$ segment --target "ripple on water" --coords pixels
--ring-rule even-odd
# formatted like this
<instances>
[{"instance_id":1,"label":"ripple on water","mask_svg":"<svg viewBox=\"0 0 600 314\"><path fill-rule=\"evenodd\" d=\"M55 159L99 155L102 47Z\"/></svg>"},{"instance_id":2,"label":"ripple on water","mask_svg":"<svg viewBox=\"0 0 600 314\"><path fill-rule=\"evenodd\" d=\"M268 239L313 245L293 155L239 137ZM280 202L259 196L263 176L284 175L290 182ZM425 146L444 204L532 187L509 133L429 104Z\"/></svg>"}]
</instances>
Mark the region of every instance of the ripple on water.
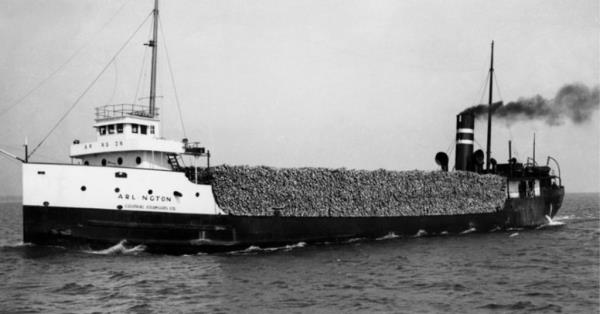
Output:
<instances>
[{"instance_id":1,"label":"ripple on water","mask_svg":"<svg viewBox=\"0 0 600 314\"><path fill-rule=\"evenodd\" d=\"M562 312L562 307L558 305L551 303L545 303L538 305L530 301L518 301L511 303L489 303L478 308L485 309L500 311L526 311L537 312L535 311L544 312L554 312L558 313Z\"/></svg>"},{"instance_id":2,"label":"ripple on water","mask_svg":"<svg viewBox=\"0 0 600 314\"><path fill-rule=\"evenodd\" d=\"M52 292L61 294L72 295L76 295L87 294L91 292L96 288L94 285L90 284L81 284L74 282L69 282L71 283L67 283L60 287L52 291Z\"/></svg>"}]
</instances>

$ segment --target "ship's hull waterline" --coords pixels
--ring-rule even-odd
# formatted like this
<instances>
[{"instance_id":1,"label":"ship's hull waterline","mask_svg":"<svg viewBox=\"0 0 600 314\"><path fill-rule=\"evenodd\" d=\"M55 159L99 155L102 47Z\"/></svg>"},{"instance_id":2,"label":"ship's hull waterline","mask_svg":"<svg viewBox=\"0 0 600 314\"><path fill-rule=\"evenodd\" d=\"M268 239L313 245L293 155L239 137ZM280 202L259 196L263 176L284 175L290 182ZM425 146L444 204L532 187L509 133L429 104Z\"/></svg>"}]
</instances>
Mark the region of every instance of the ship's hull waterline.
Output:
<instances>
[{"instance_id":1,"label":"ship's hull waterline","mask_svg":"<svg viewBox=\"0 0 600 314\"><path fill-rule=\"evenodd\" d=\"M56 245L70 247L89 247L93 249L104 249L123 240L131 245L144 244L150 252L179 254L201 252L229 251L246 248L250 246L271 247L301 242L314 243L332 241L341 241L354 238L377 238L390 234L414 236L420 234L434 235L443 234L457 234L467 231L484 232L509 228L532 228L548 223L546 216L553 217L560 206L563 193L559 189L552 198L539 198L507 200L504 209L493 213L453 215L379 217L304 217L220 215L204 214L182 214L155 212L38 206L23 206L24 242L46 245Z\"/></svg>"},{"instance_id":2,"label":"ship's hull waterline","mask_svg":"<svg viewBox=\"0 0 600 314\"><path fill-rule=\"evenodd\" d=\"M351 215L349 210L345 217L336 212L320 211L318 215L296 215L294 208L257 210L257 214L244 214L244 208L223 210L215 200L214 187L224 205L231 206L231 201L223 197L224 189L217 177L216 186L191 183L183 172L113 167L99 167L75 165L27 163L23 165L23 227L24 242L44 245L79 246L91 245L93 249L104 249L126 239L130 245L145 244L149 251L175 253L233 250L253 245L262 247L309 242L337 241L352 238L377 238L392 233L400 235L459 233L469 230L483 232L498 228L535 227L548 222L546 216L554 217L562 202L565 189L543 187L538 190L523 190L521 194L509 185L506 196L500 198L497 207L495 201L490 203L495 207L478 212L468 212L471 197L455 198L445 206L461 208L447 208L440 214L427 214L424 209L417 214L375 215ZM462 184L476 191L482 177L471 175L461 179ZM230 169L233 174L240 170L262 173L265 169L249 169L236 167ZM274 197L266 189L257 196L264 200ZM287 182L278 182L275 177L270 180L287 187ZM452 177L466 174L438 174ZM301 204L302 197L289 204ZM415 202L411 204L420 209L422 204ZM362 206L375 206L367 201ZM403 212L392 208L388 212ZM411 185L402 183L407 189ZM232 185L234 191L241 190Z\"/></svg>"}]
</instances>

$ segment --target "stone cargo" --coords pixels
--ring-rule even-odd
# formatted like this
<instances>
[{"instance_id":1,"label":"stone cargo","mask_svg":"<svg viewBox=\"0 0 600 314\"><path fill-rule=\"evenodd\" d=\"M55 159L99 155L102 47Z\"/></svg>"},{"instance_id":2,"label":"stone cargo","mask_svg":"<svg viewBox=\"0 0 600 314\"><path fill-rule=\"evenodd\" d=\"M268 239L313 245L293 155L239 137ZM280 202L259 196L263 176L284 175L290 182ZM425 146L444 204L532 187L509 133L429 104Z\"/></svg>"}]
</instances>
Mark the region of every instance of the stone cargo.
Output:
<instances>
[{"instance_id":1,"label":"stone cargo","mask_svg":"<svg viewBox=\"0 0 600 314\"><path fill-rule=\"evenodd\" d=\"M205 169L203 175L212 186L217 203L226 213L236 215L326 216L341 217L453 215L496 212L501 209L506 198L505 179L495 175L482 175L470 172L417 171L359 170L316 168L283 168L239 166L230 166L225 165L210 168L208 174Z\"/></svg>"}]
</instances>

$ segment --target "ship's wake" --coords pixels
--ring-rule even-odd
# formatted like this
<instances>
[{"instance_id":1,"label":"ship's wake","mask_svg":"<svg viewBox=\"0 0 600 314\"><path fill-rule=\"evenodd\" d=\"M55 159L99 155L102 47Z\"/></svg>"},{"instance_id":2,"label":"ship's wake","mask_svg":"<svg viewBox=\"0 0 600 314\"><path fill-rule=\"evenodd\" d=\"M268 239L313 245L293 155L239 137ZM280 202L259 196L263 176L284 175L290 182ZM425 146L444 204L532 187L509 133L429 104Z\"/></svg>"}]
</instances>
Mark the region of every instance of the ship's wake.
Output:
<instances>
[{"instance_id":1,"label":"ship's wake","mask_svg":"<svg viewBox=\"0 0 600 314\"><path fill-rule=\"evenodd\" d=\"M365 240L367 238L361 237L357 237L355 238L351 238L345 241L342 242L344 243L352 243L361 242ZM324 242L324 244L330 244L333 242Z\"/></svg>"},{"instance_id":2,"label":"ship's wake","mask_svg":"<svg viewBox=\"0 0 600 314\"><path fill-rule=\"evenodd\" d=\"M120 254L127 255L135 255L143 252L146 250L146 246L142 244L131 247L126 246L128 240L122 240L117 244L112 246L106 249L100 250L89 250L83 251L90 254L107 255L116 255Z\"/></svg>"},{"instance_id":3,"label":"ship's wake","mask_svg":"<svg viewBox=\"0 0 600 314\"><path fill-rule=\"evenodd\" d=\"M561 215L563 216L558 216L554 217L553 221L558 221L573 220L578 218L580 218L574 215Z\"/></svg>"},{"instance_id":4,"label":"ship's wake","mask_svg":"<svg viewBox=\"0 0 600 314\"><path fill-rule=\"evenodd\" d=\"M399 238L399 236L393 232L390 232L384 236L376 238L376 240L387 240Z\"/></svg>"},{"instance_id":5,"label":"ship's wake","mask_svg":"<svg viewBox=\"0 0 600 314\"><path fill-rule=\"evenodd\" d=\"M535 229L539 229L551 227L556 227L565 225L565 222L563 221L553 220L550 216L546 215L545 217L547 221L547 223L539 226Z\"/></svg>"},{"instance_id":6,"label":"ship's wake","mask_svg":"<svg viewBox=\"0 0 600 314\"><path fill-rule=\"evenodd\" d=\"M477 231L476 228L472 227L470 228L465 230L459 233L462 235L467 234L469 234Z\"/></svg>"},{"instance_id":7,"label":"ship's wake","mask_svg":"<svg viewBox=\"0 0 600 314\"><path fill-rule=\"evenodd\" d=\"M0 252L27 252L31 250L35 247L37 251L38 249L39 251L39 247L31 243L19 242L15 242L1 243L0 241ZM44 251L48 251L48 250L52 251L56 249L64 250L65 248L61 246L45 246L43 247L47 249Z\"/></svg>"},{"instance_id":8,"label":"ship's wake","mask_svg":"<svg viewBox=\"0 0 600 314\"><path fill-rule=\"evenodd\" d=\"M415 238L424 237L428 235L427 231L423 229L419 229L417 233L413 236Z\"/></svg>"},{"instance_id":9,"label":"ship's wake","mask_svg":"<svg viewBox=\"0 0 600 314\"><path fill-rule=\"evenodd\" d=\"M242 255L253 254L264 253L284 251L284 252L289 251L296 249L305 247L307 243L303 242L299 242L295 244L276 247L266 247L262 248L258 246L250 246L246 249L233 251L228 252L227 254L232 255Z\"/></svg>"},{"instance_id":10,"label":"ship's wake","mask_svg":"<svg viewBox=\"0 0 600 314\"><path fill-rule=\"evenodd\" d=\"M30 243L19 242L17 243L0 243L0 248L3 249L18 249L26 247L30 247L34 245Z\"/></svg>"}]
</instances>

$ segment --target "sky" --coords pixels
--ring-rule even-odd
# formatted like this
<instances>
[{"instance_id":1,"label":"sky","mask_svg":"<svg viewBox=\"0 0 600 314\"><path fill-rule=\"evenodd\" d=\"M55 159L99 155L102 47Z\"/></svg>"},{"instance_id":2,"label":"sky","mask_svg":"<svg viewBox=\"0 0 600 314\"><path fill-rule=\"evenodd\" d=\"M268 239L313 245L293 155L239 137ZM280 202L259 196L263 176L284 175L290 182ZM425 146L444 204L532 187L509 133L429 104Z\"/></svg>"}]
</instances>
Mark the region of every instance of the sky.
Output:
<instances>
[{"instance_id":1,"label":"sky","mask_svg":"<svg viewBox=\"0 0 600 314\"><path fill-rule=\"evenodd\" d=\"M438 151L451 152L455 136L455 116L465 108L488 101L484 85L489 66L490 42L495 40L496 100L508 101L540 95L551 100L564 84L581 83L592 88L600 83L600 10L598 0L568 1L401 1L305 0L301 1L181 0L160 2L158 105L165 138L198 140L212 151L212 164L261 165L280 167L318 167L402 170L437 170L434 157ZM25 137L31 147L38 144L107 64L105 72L32 157L32 161L69 162L69 146L73 140L94 141L94 108L113 103L145 103L149 79L147 49L143 45L149 38L151 23L141 24L152 10L153 0L24 0L0 0L0 148L22 156ZM600 117L596 110L585 124L575 125L569 121L550 127L542 121L496 121L493 132L492 156L503 163L508 157L507 141L512 140L514 153L521 161L532 155L532 140L535 132L537 161L543 163L549 154L559 161L566 192L600 192ZM0 155L0 196L21 194L20 163ZM485 149L486 123L476 121L476 148ZM143 25L113 62L108 62L139 26ZM16 102L43 81L43 85L15 106ZM177 98L180 104L185 132L179 118Z\"/></svg>"}]
</instances>

